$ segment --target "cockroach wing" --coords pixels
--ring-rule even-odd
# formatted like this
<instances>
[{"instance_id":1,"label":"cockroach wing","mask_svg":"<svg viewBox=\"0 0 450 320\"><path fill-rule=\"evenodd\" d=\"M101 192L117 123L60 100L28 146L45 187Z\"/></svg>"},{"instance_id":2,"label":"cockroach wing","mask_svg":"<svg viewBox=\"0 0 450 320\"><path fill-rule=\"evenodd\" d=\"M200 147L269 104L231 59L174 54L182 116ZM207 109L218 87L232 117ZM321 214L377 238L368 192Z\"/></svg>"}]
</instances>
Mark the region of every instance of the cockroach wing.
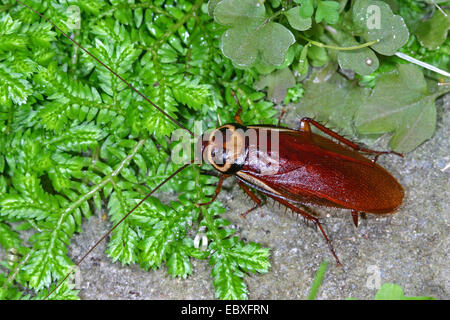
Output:
<instances>
[{"instance_id":1,"label":"cockroach wing","mask_svg":"<svg viewBox=\"0 0 450 320\"><path fill-rule=\"evenodd\" d=\"M261 158L278 155L279 159L278 171L274 174L264 174L261 170L262 165L258 160L247 161L240 171L236 174L238 179L264 193L298 203L307 203L332 207L346 208L369 213L392 213L399 207L404 196L404 189L391 174L379 165L366 158L359 153L322 136L306 132L282 128L258 126L248 126L259 132L263 130L270 131L277 130L279 138L278 147L270 146L261 151L257 144L247 146Z\"/></svg>"}]
</instances>

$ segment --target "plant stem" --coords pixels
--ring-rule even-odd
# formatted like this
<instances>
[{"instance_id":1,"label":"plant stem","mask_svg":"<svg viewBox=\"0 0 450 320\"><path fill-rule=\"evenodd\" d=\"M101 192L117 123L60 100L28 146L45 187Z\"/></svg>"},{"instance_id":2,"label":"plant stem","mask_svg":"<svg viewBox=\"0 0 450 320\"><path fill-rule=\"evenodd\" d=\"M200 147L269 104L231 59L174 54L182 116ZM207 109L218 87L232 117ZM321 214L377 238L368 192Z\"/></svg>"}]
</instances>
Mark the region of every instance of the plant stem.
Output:
<instances>
[{"instance_id":1,"label":"plant stem","mask_svg":"<svg viewBox=\"0 0 450 320\"><path fill-rule=\"evenodd\" d=\"M132 152L126 157L112 173L104 178L99 184L95 185L92 189L82 196L64 211L59 220L55 228L52 233L52 239L50 247L52 247L56 238L57 232L61 227L63 222L69 213L73 211L83 203L88 200L92 197L102 188L108 183L113 181L113 178L119 174L127 163L135 156L142 145L144 144L145 140L140 140L134 148ZM8 286L14 280L17 275L20 268L29 258L31 254L34 250L31 250L21 261L10 275L6 281L4 286Z\"/></svg>"},{"instance_id":2,"label":"plant stem","mask_svg":"<svg viewBox=\"0 0 450 320\"><path fill-rule=\"evenodd\" d=\"M21 259L21 260L12 271L8 277L7 282L6 280L3 286L2 289L5 290L10 286L15 279L20 269L26 262L34 251L34 249L31 249L27 254L26 256Z\"/></svg>"},{"instance_id":3,"label":"plant stem","mask_svg":"<svg viewBox=\"0 0 450 320\"><path fill-rule=\"evenodd\" d=\"M357 46L347 47L338 47L336 46L323 44L323 43L312 40L301 35L297 35L302 39L305 40L314 45L320 47L336 50L344 51L348 51L355 50L363 48L368 47L377 43L379 42L376 40L362 44Z\"/></svg>"},{"instance_id":4,"label":"plant stem","mask_svg":"<svg viewBox=\"0 0 450 320\"><path fill-rule=\"evenodd\" d=\"M107 184L112 181L114 177L116 177L130 160L135 156L142 145L144 144L145 140L140 140L129 155L125 158L113 172L104 178L102 180L100 183L92 187L92 189L83 195L79 197L77 201L73 202L70 206L65 209L61 215L58 222L51 235L51 240L49 248L47 248L47 252L53 247L58 235L58 231L61 227L67 215L77 208L83 203L91 198L101 189Z\"/></svg>"},{"instance_id":5,"label":"plant stem","mask_svg":"<svg viewBox=\"0 0 450 320\"><path fill-rule=\"evenodd\" d=\"M285 12L284 10L280 10L274 14L267 19L266 22L267 23L271 21L278 16Z\"/></svg>"},{"instance_id":6,"label":"plant stem","mask_svg":"<svg viewBox=\"0 0 450 320\"><path fill-rule=\"evenodd\" d=\"M183 16L181 20L176 23L175 25L171 26L169 30L158 40L157 44L158 48L164 43L166 39L167 39L173 34L190 18L194 15L201 6L203 4L203 0L199 0L191 9L190 11Z\"/></svg>"}]
</instances>

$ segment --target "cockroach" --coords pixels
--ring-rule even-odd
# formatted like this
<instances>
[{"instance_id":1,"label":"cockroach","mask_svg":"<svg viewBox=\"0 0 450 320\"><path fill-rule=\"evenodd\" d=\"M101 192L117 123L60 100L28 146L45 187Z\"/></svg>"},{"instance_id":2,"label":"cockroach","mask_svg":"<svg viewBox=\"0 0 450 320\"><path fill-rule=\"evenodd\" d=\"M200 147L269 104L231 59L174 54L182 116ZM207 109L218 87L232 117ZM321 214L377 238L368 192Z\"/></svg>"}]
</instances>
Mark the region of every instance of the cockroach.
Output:
<instances>
[{"instance_id":1,"label":"cockroach","mask_svg":"<svg viewBox=\"0 0 450 320\"><path fill-rule=\"evenodd\" d=\"M402 155L393 151L377 151L361 147L322 125L314 120L306 117L301 120L298 129L291 129L280 126L280 120L277 126L267 125L254 125L244 126L240 117L242 108L235 94L231 93L239 107L235 117L236 123L225 124L198 141L198 149L203 156L221 175L215 193L210 201L198 205L207 205L213 202L220 192L224 179L234 175L238 184L256 205L245 212L244 216L261 206L262 202L250 189L255 189L302 216L316 225L323 235L338 265L341 265L330 241L318 219L294 204L305 204L350 209L355 226L357 227L360 213L386 214L395 212L402 202L404 195L404 190L398 181L386 170L375 162L381 154L391 154ZM312 125L327 135L341 142L343 146L326 137L312 132ZM275 149L268 143L272 135L276 135L278 144ZM365 153L376 155L372 161L360 154ZM260 141L265 141L268 145L261 149ZM273 153L276 153L277 160L272 162ZM226 136L225 141L216 137ZM276 166L276 170L271 170L271 166ZM248 138L254 136L253 140Z\"/></svg>"},{"instance_id":2,"label":"cockroach","mask_svg":"<svg viewBox=\"0 0 450 320\"><path fill-rule=\"evenodd\" d=\"M255 205L244 213L244 217L249 213L262 205L262 200L255 194L254 190L272 199L316 225L325 239L337 264L341 265L330 240L318 218L301 209L296 205L311 205L349 209L354 223L357 228L359 215L364 213L381 214L389 214L395 212L401 204L404 196L404 190L398 181L386 170L375 162L379 156L385 154L403 155L393 151L377 151L361 147L314 120L310 118L302 118L297 129L282 127L279 118L278 125L244 125L240 116L242 108L236 95L231 92L239 108L234 118L236 122L222 125L218 128L199 137L197 143L196 158L211 164L220 176L215 192L210 201L198 204L200 206L211 204L217 197L226 178L234 176L238 184L253 201ZM34 12L51 24L68 39L109 71L174 123L194 136L192 132L156 105L148 98L90 52L61 30L57 25L37 11L18 0L17 2ZM87 253L76 263L77 266L114 230L138 207L165 183L192 163L188 163L179 168L149 193L89 249ZM49 293L48 297L69 277L70 273ZM312 132L312 126L321 131L324 135ZM375 159L368 159L362 154L373 154Z\"/></svg>"}]
</instances>

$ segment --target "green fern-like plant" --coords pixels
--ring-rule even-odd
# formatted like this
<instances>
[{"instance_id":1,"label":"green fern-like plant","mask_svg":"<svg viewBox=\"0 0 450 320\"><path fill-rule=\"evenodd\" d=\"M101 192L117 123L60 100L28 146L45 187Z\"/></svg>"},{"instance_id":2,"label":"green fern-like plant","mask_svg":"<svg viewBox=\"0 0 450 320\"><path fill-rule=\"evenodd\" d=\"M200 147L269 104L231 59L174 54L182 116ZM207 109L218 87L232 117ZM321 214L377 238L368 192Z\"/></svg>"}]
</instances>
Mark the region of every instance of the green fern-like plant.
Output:
<instances>
[{"instance_id":1,"label":"green fern-like plant","mask_svg":"<svg viewBox=\"0 0 450 320\"><path fill-rule=\"evenodd\" d=\"M3 260L0 271L0 299L43 299L71 269L74 263L67 255L67 249L75 232L81 232L82 221L106 206L112 222L117 222L150 190L179 167L170 160L171 146L167 139L177 127L109 72L76 47L40 17L14 1L2 0L0 8L0 227L0 244L6 251L14 250L16 258ZM224 28L214 23L202 1L76 1L29 0L25 3L50 18L96 56L155 102L160 107L187 127L192 127L195 120L203 120L203 129L216 126L217 114L225 121L229 121L236 106L230 94L231 90L238 91L244 106L244 121L273 123L273 104L264 100L264 94L256 92L251 86L255 76L251 71L239 70L220 52L219 41ZM201 168L191 167L168 182L160 191L177 194L179 200L164 204L156 197L151 197L113 232L107 251L112 260L125 265L135 263L148 270L165 266L172 277L186 277L194 271L189 259L208 259L217 298L245 299L249 296L245 284L245 272L262 273L269 269L268 250L255 243L245 243L237 238L225 219L221 218L224 209L218 202L206 209L196 208L195 203L204 202L212 195L217 178L201 174ZM196 248L187 231L204 225L210 242L205 252ZM70 283L65 283L51 295L50 299L77 299L78 293ZM80 9L82 28L72 30L66 22L70 17L67 6L76 4ZM25 240L20 235L26 231L32 236Z\"/></svg>"},{"instance_id":2,"label":"green fern-like plant","mask_svg":"<svg viewBox=\"0 0 450 320\"><path fill-rule=\"evenodd\" d=\"M243 107L242 119L244 123L276 124L273 102L286 104L302 102L296 109L299 114L330 122L341 133L375 138L392 132L391 149L407 153L432 136L436 125L435 99L449 91L448 85L437 89L423 77L430 74L395 57L401 51L444 70L448 62L448 25L443 14L429 1L397 0L386 2L375 0L337 1L313 0L209 0L91 0L24 0L28 6L50 18L65 32L129 82L185 127L192 129L198 121L202 121L200 132L218 126L218 119L231 123L237 106L230 92L236 92ZM0 241L5 257L0 266L0 299L44 298L74 265L66 252L74 233L81 232L82 222L105 207L112 222L118 222L135 204L179 167L171 158L171 152L178 143L169 139L177 126L106 69L66 38L47 21L15 0L0 0ZM263 273L269 269L269 251L257 244L241 242L222 215L224 209L219 202L205 208L196 208L195 203L207 201L214 192L217 178L202 174L207 167L190 167L164 185L159 191L177 196L177 201L166 203L153 196L112 233L107 252L111 259L125 265L137 263L147 270L163 267L174 277L186 277L193 272L190 259L208 259L217 298L248 298L245 276L250 273ZM382 12L381 27L372 30L364 21L373 4ZM68 282L58 288L50 298L71 300L79 295ZM200 229L208 236L209 244L205 251L199 250L190 236ZM361 88L337 73L338 68L353 70ZM323 67L316 75L325 81L305 81L311 67ZM424 18L425 23L415 27Z\"/></svg>"}]
</instances>

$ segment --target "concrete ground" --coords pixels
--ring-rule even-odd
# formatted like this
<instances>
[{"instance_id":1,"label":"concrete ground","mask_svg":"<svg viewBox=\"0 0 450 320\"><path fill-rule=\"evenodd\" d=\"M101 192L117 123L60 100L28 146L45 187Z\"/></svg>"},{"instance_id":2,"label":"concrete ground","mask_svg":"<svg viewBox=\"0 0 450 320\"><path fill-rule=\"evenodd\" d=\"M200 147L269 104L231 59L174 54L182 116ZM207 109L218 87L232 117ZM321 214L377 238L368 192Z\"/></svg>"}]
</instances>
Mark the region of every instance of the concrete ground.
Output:
<instances>
[{"instance_id":1,"label":"concrete ground","mask_svg":"<svg viewBox=\"0 0 450 320\"><path fill-rule=\"evenodd\" d=\"M406 196L400 210L392 216L378 218L370 214L357 229L353 226L349 212L344 210L316 208L316 212L321 213L325 227L343 264L343 268L337 268L322 235L291 215L269 204L251 214L244 221L239 214L250 207L247 198L230 178L219 198L228 209L225 217L234 224L240 237L257 242L271 249L271 269L267 274L247 276L245 280L248 286L250 299L306 299L318 265L326 258L330 261L329 268L318 294L318 299L343 299L350 297L361 299L372 299L376 291L377 280L381 283L392 282L403 286L406 295L412 296L419 295L433 296L439 299L448 299L450 290L449 245L450 220L449 199L450 194L449 183L450 168L445 172L441 171L450 161L449 147L450 107L450 95L446 95L444 104L438 103L438 123L434 137L409 154L404 159L394 156L381 157L378 162L391 172L405 188ZM122 267L119 263L111 263L104 253L105 242L81 265L81 298L86 299L214 299L214 291L207 261L193 261L194 274L186 279L172 279L164 268L156 271L144 272L137 266ZM72 240L71 254L74 258L79 258L111 225L97 217L92 217L84 226L84 232ZM295 121L289 121L290 114L285 120L293 126Z\"/></svg>"}]
</instances>

